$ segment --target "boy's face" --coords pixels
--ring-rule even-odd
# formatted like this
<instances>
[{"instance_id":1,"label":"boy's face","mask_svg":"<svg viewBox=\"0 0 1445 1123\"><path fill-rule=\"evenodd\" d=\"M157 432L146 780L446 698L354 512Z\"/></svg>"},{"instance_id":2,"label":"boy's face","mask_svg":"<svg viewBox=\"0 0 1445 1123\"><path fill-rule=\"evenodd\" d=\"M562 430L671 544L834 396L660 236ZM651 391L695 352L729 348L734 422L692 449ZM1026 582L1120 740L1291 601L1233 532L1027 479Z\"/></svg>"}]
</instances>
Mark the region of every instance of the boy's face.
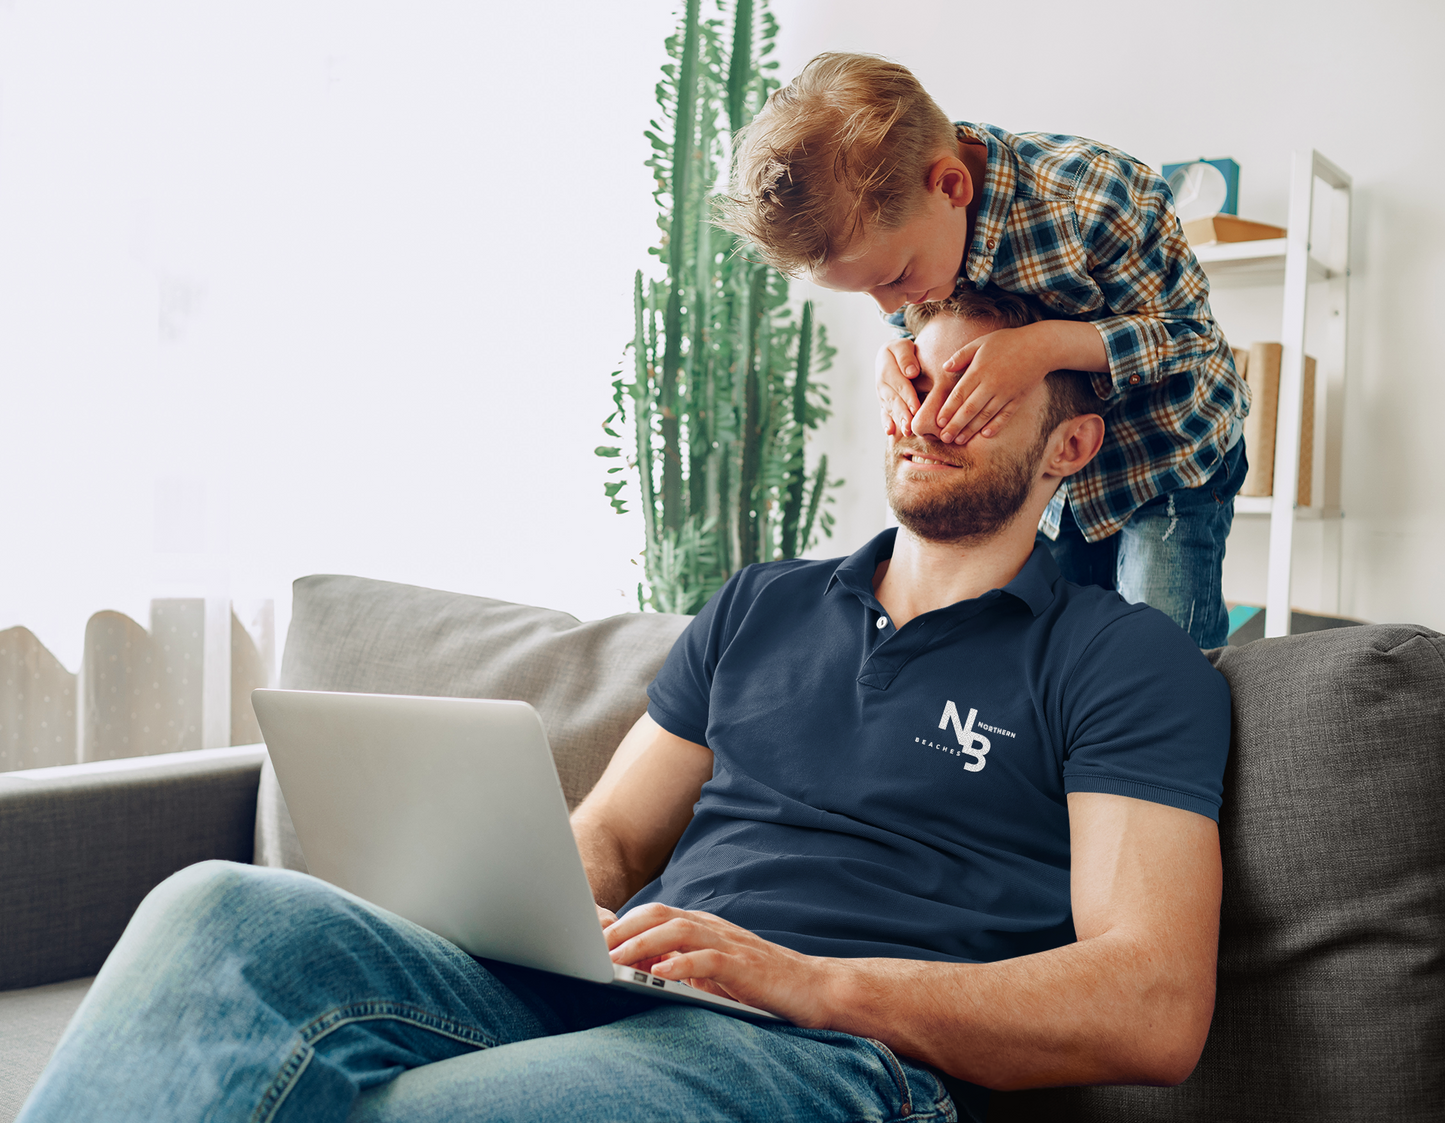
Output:
<instances>
[{"instance_id":1,"label":"boy's face","mask_svg":"<svg viewBox=\"0 0 1445 1123\"><path fill-rule=\"evenodd\" d=\"M958 159L944 159L936 164L924 197L914 214L897 228L865 228L839 257L813 272L810 278L822 287L836 291L866 292L889 314L906 304L944 299L952 293L962 268L969 232L968 204L973 198L973 185L965 167Z\"/></svg>"}]
</instances>

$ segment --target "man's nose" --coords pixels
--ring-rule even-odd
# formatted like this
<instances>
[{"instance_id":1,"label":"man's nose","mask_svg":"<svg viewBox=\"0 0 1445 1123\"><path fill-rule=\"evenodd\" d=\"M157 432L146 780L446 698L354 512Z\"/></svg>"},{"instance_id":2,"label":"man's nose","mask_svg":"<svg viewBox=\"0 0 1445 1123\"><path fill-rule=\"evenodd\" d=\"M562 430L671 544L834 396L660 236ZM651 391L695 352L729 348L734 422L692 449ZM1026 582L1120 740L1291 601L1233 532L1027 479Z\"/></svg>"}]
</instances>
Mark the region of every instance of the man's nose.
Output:
<instances>
[{"instance_id":1,"label":"man's nose","mask_svg":"<svg viewBox=\"0 0 1445 1123\"><path fill-rule=\"evenodd\" d=\"M906 302L905 298L895 296L885 291L875 291L870 294L882 311L887 315L897 311L904 306Z\"/></svg>"},{"instance_id":2,"label":"man's nose","mask_svg":"<svg viewBox=\"0 0 1445 1123\"><path fill-rule=\"evenodd\" d=\"M912 418L911 425L912 432L917 436L939 436L942 427L937 424L937 408L941 400L928 401L928 390L918 389L921 400L920 406Z\"/></svg>"}]
</instances>

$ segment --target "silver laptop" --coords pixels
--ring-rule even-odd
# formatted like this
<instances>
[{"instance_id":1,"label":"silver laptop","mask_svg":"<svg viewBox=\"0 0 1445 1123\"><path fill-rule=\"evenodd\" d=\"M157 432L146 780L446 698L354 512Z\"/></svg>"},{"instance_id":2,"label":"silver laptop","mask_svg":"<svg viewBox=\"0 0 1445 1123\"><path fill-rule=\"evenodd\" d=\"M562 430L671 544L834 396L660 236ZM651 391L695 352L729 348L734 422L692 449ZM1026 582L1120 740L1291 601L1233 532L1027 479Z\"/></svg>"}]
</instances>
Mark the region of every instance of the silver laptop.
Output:
<instances>
[{"instance_id":1,"label":"silver laptop","mask_svg":"<svg viewBox=\"0 0 1445 1123\"><path fill-rule=\"evenodd\" d=\"M251 694L253 705L310 873L439 934L470 954L698 1005L753 1019L782 1021L765 1011L612 962L568 819L566 804L540 717L526 702L258 689Z\"/></svg>"}]
</instances>

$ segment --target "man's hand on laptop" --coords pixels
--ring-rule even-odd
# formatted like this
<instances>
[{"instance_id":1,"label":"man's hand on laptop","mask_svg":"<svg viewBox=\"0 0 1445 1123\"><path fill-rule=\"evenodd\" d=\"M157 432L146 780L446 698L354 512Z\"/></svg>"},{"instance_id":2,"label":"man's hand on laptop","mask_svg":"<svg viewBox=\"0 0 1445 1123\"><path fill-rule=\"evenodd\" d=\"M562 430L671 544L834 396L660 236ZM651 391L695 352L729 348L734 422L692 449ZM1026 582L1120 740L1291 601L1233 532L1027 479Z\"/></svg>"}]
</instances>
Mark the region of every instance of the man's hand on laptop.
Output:
<instances>
[{"instance_id":1,"label":"man's hand on laptop","mask_svg":"<svg viewBox=\"0 0 1445 1123\"><path fill-rule=\"evenodd\" d=\"M612 924L617 921L617 917L615 913L599 904L595 905L600 923L604 931Z\"/></svg>"},{"instance_id":2,"label":"man's hand on laptop","mask_svg":"<svg viewBox=\"0 0 1445 1123\"><path fill-rule=\"evenodd\" d=\"M802 1027L825 1028L829 1025L827 959L804 955L766 940L715 915L652 903L638 907L604 928L613 961L677 981L775 1013Z\"/></svg>"}]
</instances>

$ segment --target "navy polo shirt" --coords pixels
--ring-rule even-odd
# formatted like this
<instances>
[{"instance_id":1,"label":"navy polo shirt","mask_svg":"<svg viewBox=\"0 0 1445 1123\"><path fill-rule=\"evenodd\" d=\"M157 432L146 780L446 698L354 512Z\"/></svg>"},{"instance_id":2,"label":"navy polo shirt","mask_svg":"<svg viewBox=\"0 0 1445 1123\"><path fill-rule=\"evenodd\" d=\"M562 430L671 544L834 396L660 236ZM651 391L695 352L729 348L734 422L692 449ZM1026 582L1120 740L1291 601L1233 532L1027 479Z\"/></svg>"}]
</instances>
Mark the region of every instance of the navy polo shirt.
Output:
<instances>
[{"instance_id":1,"label":"navy polo shirt","mask_svg":"<svg viewBox=\"0 0 1445 1123\"><path fill-rule=\"evenodd\" d=\"M1184 632L1162 613L1100 588L1070 585L1041 546L1006 587L922 615L896 630L872 592L876 564L891 556L896 531L888 530L842 562L795 560L754 565L735 574L687 627L649 689L649 714L667 731L712 750L715 769L664 872L626 906L654 901L714 913L782 945L810 954L991 962L1073 942L1067 792L1112 792L1217 817L1230 728L1228 687Z\"/></svg>"}]
</instances>

